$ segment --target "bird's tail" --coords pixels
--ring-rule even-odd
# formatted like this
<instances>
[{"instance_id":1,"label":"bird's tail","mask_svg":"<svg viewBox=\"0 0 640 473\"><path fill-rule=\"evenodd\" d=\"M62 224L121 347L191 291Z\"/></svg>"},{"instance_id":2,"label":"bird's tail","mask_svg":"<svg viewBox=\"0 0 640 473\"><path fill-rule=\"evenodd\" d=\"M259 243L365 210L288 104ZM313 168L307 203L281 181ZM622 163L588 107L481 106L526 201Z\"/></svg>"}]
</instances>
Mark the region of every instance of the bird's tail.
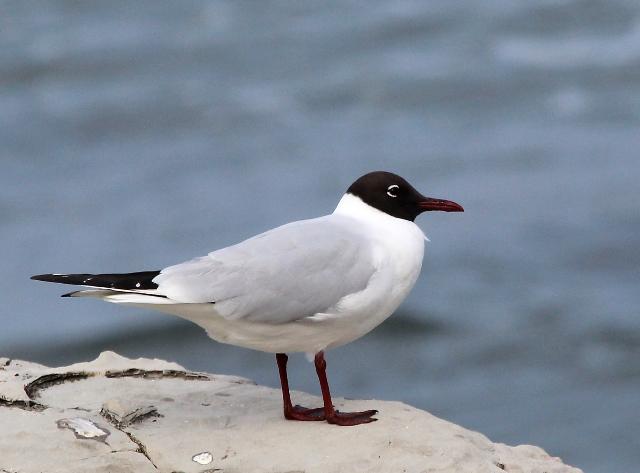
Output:
<instances>
[{"instance_id":1,"label":"bird's tail","mask_svg":"<svg viewBox=\"0 0 640 473\"><path fill-rule=\"evenodd\" d=\"M98 274L44 274L32 276L31 279L41 281L84 286L92 289L74 291L62 295L62 297L91 297L103 299L110 302L123 303L161 304L167 303L168 299L157 291L158 285L152 281L161 271L143 271L145 272Z\"/></svg>"}]
</instances>

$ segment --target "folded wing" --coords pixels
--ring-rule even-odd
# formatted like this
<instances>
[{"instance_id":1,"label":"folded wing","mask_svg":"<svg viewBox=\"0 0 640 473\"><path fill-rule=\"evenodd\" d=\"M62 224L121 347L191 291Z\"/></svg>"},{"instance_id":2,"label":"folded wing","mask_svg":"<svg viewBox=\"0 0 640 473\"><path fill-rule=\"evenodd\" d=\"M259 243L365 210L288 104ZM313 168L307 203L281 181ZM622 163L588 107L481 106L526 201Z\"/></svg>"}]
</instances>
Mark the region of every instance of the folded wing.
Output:
<instances>
[{"instance_id":1,"label":"folded wing","mask_svg":"<svg viewBox=\"0 0 640 473\"><path fill-rule=\"evenodd\" d=\"M228 319L243 319L267 323L283 323L325 312L336 305L342 298L365 289L376 270L371 244L343 218L333 215L290 223L231 246L190 261L163 269L152 281L158 285L157 292L178 303L215 303L215 312Z\"/></svg>"}]
</instances>

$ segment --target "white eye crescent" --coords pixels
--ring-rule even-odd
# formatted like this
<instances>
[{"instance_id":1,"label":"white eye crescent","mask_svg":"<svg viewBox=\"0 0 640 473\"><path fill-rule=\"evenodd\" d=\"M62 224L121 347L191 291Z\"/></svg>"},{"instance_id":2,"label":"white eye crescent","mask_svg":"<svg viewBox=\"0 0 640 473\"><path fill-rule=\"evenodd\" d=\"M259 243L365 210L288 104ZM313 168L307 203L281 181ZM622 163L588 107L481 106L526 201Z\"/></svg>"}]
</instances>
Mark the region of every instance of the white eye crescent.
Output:
<instances>
[{"instance_id":1,"label":"white eye crescent","mask_svg":"<svg viewBox=\"0 0 640 473\"><path fill-rule=\"evenodd\" d=\"M387 195L393 198L396 198L397 196L397 191L399 190L399 186L397 185L390 185L387 189Z\"/></svg>"}]
</instances>

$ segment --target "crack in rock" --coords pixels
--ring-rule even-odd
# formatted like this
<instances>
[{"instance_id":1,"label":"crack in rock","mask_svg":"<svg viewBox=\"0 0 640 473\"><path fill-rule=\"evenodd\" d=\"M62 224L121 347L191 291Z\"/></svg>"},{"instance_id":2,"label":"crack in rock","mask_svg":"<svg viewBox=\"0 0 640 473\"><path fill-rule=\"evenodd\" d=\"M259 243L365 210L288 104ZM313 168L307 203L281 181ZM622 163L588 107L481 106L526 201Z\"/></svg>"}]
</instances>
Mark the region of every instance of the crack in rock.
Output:
<instances>
[{"instance_id":1,"label":"crack in rock","mask_svg":"<svg viewBox=\"0 0 640 473\"><path fill-rule=\"evenodd\" d=\"M126 435L137 447L135 451L145 456L152 466L157 470L158 468L157 466L151 458L147 450L145 445L132 433L125 430L120 424L116 418L115 418L107 411L103 408L100 413L106 420L118 430Z\"/></svg>"},{"instance_id":2,"label":"crack in rock","mask_svg":"<svg viewBox=\"0 0 640 473\"><path fill-rule=\"evenodd\" d=\"M85 379L94 375L95 374L84 372L67 372L65 373L54 373L43 375L30 382L24 387L24 391L30 399L36 399L39 395L39 391L53 386L67 382L71 382Z\"/></svg>"},{"instance_id":3,"label":"crack in rock","mask_svg":"<svg viewBox=\"0 0 640 473\"><path fill-rule=\"evenodd\" d=\"M100 413L102 416L119 429L125 428L132 424L141 422L149 418L156 417L163 417L157 410L156 406L149 406L139 407L123 415L111 409L107 402L102 407Z\"/></svg>"},{"instance_id":4,"label":"crack in rock","mask_svg":"<svg viewBox=\"0 0 640 473\"><path fill-rule=\"evenodd\" d=\"M34 401L28 400L11 400L0 396L0 407L15 408L21 409L27 411L31 411L40 412L45 410L48 407Z\"/></svg>"},{"instance_id":5,"label":"crack in rock","mask_svg":"<svg viewBox=\"0 0 640 473\"><path fill-rule=\"evenodd\" d=\"M178 370L147 370L135 368L125 370L110 370L105 373L105 377L110 378L131 377L135 377L149 379L176 378L188 380L209 381L212 379L205 374Z\"/></svg>"},{"instance_id":6,"label":"crack in rock","mask_svg":"<svg viewBox=\"0 0 640 473\"><path fill-rule=\"evenodd\" d=\"M147 450L144 444L132 433L122 430L120 430L128 436L131 441L135 443L138 447L136 451L139 453L143 454L155 469L158 469L157 465L153 461L149 455Z\"/></svg>"}]
</instances>

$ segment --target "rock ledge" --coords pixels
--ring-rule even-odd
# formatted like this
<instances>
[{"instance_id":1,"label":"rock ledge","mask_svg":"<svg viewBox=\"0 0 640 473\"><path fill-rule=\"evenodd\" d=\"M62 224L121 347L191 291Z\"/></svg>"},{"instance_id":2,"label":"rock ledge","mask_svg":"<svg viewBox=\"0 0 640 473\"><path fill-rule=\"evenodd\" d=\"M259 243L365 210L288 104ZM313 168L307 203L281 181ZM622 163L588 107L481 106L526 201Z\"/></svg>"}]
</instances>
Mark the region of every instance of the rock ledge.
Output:
<instances>
[{"instance_id":1,"label":"rock ledge","mask_svg":"<svg viewBox=\"0 0 640 473\"><path fill-rule=\"evenodd\" d=\"M164 472L235 473L428 472L457 472L580 473L579 469L568 466L537 447L525 445L514 447L492 442L482 435L437 418L426 412L398 402L335 400L339 407L349 410L379 409L378 422L354 427L336 427L323 422L290 422L282 418L280 392L238 377L189 372L177 364L160 360L142 359L132 360L105 351L95 361L52 369L35 363L0 358L0 473L59 472ZM296 391L295 398L308 405L320 405L319 398Z\"/></svg>"}]
</instances>

